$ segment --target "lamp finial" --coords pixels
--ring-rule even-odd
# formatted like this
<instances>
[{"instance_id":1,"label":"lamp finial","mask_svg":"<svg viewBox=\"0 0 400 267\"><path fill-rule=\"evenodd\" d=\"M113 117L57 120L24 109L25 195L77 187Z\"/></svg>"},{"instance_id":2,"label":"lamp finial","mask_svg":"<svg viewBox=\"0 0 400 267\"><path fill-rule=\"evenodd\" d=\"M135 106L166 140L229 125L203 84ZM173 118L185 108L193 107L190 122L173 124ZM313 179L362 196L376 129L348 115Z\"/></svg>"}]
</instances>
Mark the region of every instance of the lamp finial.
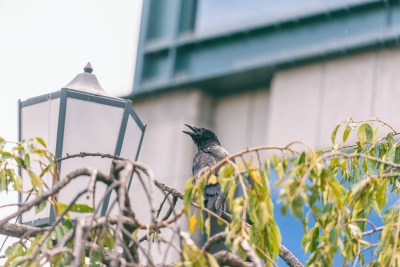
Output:
<instances>
[{"instance_id":1,"label":"lamp finial","mask_svg":"<svg viewBox=\"0 0 400 267\"><path fill-rule=\"evenodd\" d=\"M85 67L84 66L84 71L87 73L92 73L93 69L93 68L90 63L89 61Z\"/></svg>"}]
</instances>

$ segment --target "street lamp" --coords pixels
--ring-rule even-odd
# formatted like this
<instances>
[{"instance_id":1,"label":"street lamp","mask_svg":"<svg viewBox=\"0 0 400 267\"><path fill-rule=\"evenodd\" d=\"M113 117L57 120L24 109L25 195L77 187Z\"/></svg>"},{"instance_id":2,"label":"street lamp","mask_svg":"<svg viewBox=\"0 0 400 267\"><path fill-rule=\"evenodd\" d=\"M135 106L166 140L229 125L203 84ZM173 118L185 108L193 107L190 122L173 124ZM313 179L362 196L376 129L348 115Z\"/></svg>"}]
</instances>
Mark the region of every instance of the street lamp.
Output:
<instances>
[{"instance_id":1,"label":"street lamp","mask_svg":"<svg viewBox=\"0 0 400 267\"><path fill-rule=\"evenodd\" d=\"M130 159L137 160L146 127L141 121L133 109L131 101L113 97L107 94L101 87L96 77L92 72L92 67L89 62L85 67L83 73L77 75L72 81L59 91L31 98L24 101L19 100L18 104L19 118L19 140L40 137L45 141L49 149L59 158L64 157L68 154L74 154L82 152L98 152L118 155ZM107 174L111 172L111 159L96 157L87 157L83 158L72 158L59 163L60 178L64 177L70 172L79 168L86 167L96 168ZM20 223L37 226L49 225L53 223L55 219L54 211L47 202L45 209L37 213L32 209L21 216ZM58 201L68 205L80 190L89 183L89 177L82 176L75 179L58 193ZM106 185L99 182L96 188L95 200L98 202L105 193ZM23 192L28 192L32 187L29 176L22 171ZM92 206L92 200L83 196L76 202ZM102 205L102 216L108 212L109 197ZM19 203L24 202L28 196L28 193L19 193ZM43 179L46 184L52 185L52 176L44 175ZM78 213L70 212L71 219L78 217Z\"/></svg>"}]
</instances>

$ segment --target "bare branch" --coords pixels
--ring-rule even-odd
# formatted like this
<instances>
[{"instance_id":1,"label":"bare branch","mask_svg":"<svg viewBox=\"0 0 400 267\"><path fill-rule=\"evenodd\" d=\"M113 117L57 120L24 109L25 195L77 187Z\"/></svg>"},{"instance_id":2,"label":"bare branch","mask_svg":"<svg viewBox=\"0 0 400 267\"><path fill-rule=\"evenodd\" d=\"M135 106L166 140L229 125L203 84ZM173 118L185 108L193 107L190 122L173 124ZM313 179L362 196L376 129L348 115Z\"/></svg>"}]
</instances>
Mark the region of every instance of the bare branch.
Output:
<instances>
[{"instance_id":1,"label":"bare branch","mask_svg":"<svg viewBox=\"0 0 400 267\"><path fill-rule=\"evenodd\" d=\"M139 222L131 211L125 185L129 175L123 175L119 177L115 189L119 191L117 195L120 212L119 216L107 216L99 218L93 221L95 215L77 220L75 229L69 232L64 238L55 248L60 249L70 240L75 237L75 243L73 252L74 260L73 265L78 266L80 262L85 246L78 244L84 241L87 232L91 229L102 227L108 224L112 224L117 225L117 231L124 231L125 227L132 229L141 228L147 228L156 231L160 228L169 227L179 218L184 214L184 209L179 210L172 218L169 218L173 212L178 198L183 199L183 194L177 190L157 181L151 169L145 165L134 161L125 161L120 164L120 169L129 172L133 168L144 173L149 179L149 196L153 221L150 225ZM45 199L55 194L73 179L79 176L84 175L91 176L89 187L89 191L94 190L96 181L101 181L109 185L116 181L113 178L88 168L84 168L76 171L68 175L57 183L50 189L38 197L22 206L18 211L0 221L0 230L8 225L7 221L25 212ZM163 191L173 196L173 201L162 221L157 221L156 212L154 205L154 185L158 187ZM246 150L233 155L217 166L215 168L229 161L235 157L252 152L256 152L258 157L258 151L274 149L295 153L299 153L291 149L290 145L286 147L262 147ZM284 246L280 246L280 256L291 266L303 266ZM59 162L68 158L92 156L97 156L116 159L121 161L126 159L121 157L109 154L95 153L79 153L81 154L70 155L59 160ZM240 244L256 266L259 266L260 260L250 246L246 246L246 244ZM222 217L208 210L203 208L203 210L227 224L229 224L230 214L224 212ZM106 257L117 259L120 262L132 266L124 260L119 259L118 253L114 251ZM200 208L199 204L192 202L193 206ZM31 231L37 231L34 227ZM246 223L247 228L250 225Z\"/></svg>"},{"instance_id":2,"label":"bare branch","mask_svg":"<svg viewBox=\"0 0 400 267\"><path fill-rule=\"evenodd\" d=\"M220 266L243 267L241 266L254 266L252 263L243 261L243 260L236 255L228 251L220 251L212 255L214 256Z\"/></svg>"},{"instance_id":3,"label":"bare branch","mask_svg":"<svg viewBox=\"0 0 400 267\"><path fill-rule=\"evenodd\" d=\"M38 196L34 199L30 201L25 204L15 212L7 216L0 221L0 226L12 219L29 210L33 207L49 197L57 193L71 181L79 176L85 175L90 176L93 170L89 168L83 168L72 172L64 178L58 182L51 188L49 190ZM112 181L110 177L98 171L97 176L99 180L104 182L109 185Z\"/></svg>"},{"instance_id":4,"label":"bare branch","mask_svg":"<svg viewBox=\"0 0 400 267\"><path fill-rule=\"evenodd\" d=\"M251 247L248 241L243 239L240 243L240 247L245 251L247 255L253 263L254 265L254 267L261 267L262 265L260 259Z\"/></svg>"},{"instance_id":5,"label":"bare branch","mask_svg":"<svg viewBox=\"0 0 400 267\"><path fill-rule=\"evenodd\" d=\"M24 236L35 236L44 232L48 231L49 227L40 228L21 224L17 224L5 222L1 225L0 226L0 235L4 235L13 237L20 238Z\"/></svg>"},{"instance_id":6,"label":"bare branch","mask_svg":"<svg viewBox=\"0 0 400 267\"><path fill-rule=\"evenodd\" d=\"M294 267L303 267L303 264L288 250L285 246L281 245L279 249L279 255L289 266Z\"/></svg>"},{"instance_id":7,"label":"bare branch","mask_svg":"<svg viewBox=\"0 0 400 267\"><path fill-rule=\"evenodd\" d=\"M202 250L207 251L209 252L212 248L213 246L226 238L228 234L227 232L220 232L210 237L204 244L202 248Z\"/></svg>"}]
</instances>

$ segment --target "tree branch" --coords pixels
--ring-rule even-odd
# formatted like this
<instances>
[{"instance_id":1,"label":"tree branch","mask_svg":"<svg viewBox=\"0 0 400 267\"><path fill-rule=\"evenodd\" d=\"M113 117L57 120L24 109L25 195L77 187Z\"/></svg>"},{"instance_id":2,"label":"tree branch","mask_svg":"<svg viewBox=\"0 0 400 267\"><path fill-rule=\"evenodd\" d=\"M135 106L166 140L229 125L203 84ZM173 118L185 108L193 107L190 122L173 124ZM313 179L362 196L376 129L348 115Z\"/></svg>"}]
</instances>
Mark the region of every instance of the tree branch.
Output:
<instances>
[{"instance_id":1,"label":"tree branch","mask_svg":"<svg viewBox=\"0 0 400 267\"><path fill-rule=\"evenodd\" d=\"M254 266L252 263L248 262L246 262L240 258L236 255L228 251L220 251L212 255L214 256L220 266L243 267L241 266Z\"/></svg>"},{"instance_id":2,"label":"tree branch","mask_svg":"<svg viewBox=\"0 0 400 267\"><path fill-rule=\"evenodd\" d=\"M49 227L44 227L42 228L25 225L21 224L17 224L5 222L1 225L0 226L0 235L4 235L19 238L26 236L30 237L31 236L35 236L44 232L48 231Z\"/></svg>"},{"instance_id":3,"label":"tree branch","mask_svg":"<svg viewBox=\"0 0 400 267\"><path fill-rule=\"evenodd\" d=\"M285 246L281 245L279 249L279 255L289 266L294 267L303 267L303 264L288 250Z\"/></svg>"}]
</instances>

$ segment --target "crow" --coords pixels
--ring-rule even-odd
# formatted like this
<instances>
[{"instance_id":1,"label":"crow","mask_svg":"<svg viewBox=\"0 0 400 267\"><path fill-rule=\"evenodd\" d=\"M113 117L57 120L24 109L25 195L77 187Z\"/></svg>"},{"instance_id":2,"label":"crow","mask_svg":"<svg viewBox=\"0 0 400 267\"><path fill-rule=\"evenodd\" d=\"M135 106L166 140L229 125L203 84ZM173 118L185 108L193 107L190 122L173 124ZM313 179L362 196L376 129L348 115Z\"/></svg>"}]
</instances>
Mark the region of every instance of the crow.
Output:
<instances>
[{"instance_id":1,"label":"crow","mask_svg":"<svg viewBox=\"0 0 400 267\"><path fill-rule=\"evenodd\" d=\"M184 131L184 133L189 135L197 146L198 150L193 159L192 174L195 178L199 171L206 167L212 167L222 160L228 157L229 153L222 147L216 135L210 130L203 128L198 128L188 124L184 124L193 131L192 132ZM205 207L221 216L225 204L225 200L220 186L217 180L209 179L208 183L205 188L204 196L205 200ZM218 170L216 170L214 175L218 176Z\"/></svg>"}]
</instances>

